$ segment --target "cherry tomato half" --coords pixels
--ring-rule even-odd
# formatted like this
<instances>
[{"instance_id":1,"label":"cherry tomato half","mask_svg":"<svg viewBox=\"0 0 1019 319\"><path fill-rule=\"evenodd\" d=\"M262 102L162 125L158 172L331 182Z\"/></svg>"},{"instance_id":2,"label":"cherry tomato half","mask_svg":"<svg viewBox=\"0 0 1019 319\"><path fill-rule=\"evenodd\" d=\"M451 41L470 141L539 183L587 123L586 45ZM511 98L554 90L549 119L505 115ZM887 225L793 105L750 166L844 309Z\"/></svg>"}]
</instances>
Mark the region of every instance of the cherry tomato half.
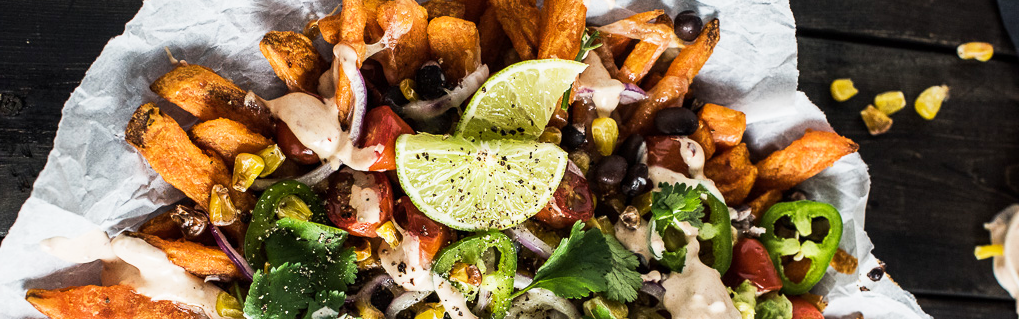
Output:
<instances>
[{"instance_id":1,"label":"cherry tomato half","mask_svg":"<svg viewBox=\"0 0 1019 319\"><path fill-rule=\"evenodd\" d=\"M770 258L766 249L761 242L756 239L750 238L741 238L732 249L732 260L730 268L723 277L723 281L727 286L734 287L739 286L744 280L748 280L761 292L775 291L782 288L782 282Z\"/></svg>"},{"instance_id":2,"label":"cherry tomato half","mask_svg":"<svg viewBox=\"0 0 1019 319\"><path fill-rule=\"evenodd\" d=\"M793 314L792 319L823 319L824 317L820 310L813 304L806 300L796 296L787 297L792 304L793 308Z\"/></svg>"},{"instance_id":3,"label":"cherry tomato half","mask_svg":"<svg viewBox=\"0 0 1019 319\"><path fill-rule=\"evenodd\" d=\"M414 130L394 112L393 112L389 106L381 106L373 109L368 112L365 119L365 126L367 130L363 139L365 147L380 145L384 146L379 158L368 169L372 171L381 171L392 170L396 168L395 153L395 145L397 137L402 134L415 134Z\"/></svg>"},{"instance_id":4,"label":"cherry tomato half","mask_svg":"<svg viewBox=\"0 0 1019 319\"><path fill-rule=\"evenodd\" d=\"M319 156L313 151L301 143L284 121L277 121L276 128L276 138L278 146L283 150L287 158L292 159L304 165L319 163L320 161Z\"/></svg>"},{"instance_id":5,"label":"cherry tomato half","mask_svg":"<svg viewBox=\"0 0 1019 319\"><path fill-rule=\"evenodd\" d=\"M366 237L378 237L375 229L391 219L393 208L393 192L389 180L384 174L377 172L360 172L347 167L331 175L327 195L327 217L338 227L347 231L353 236Z\"/></svg>"},{"instance_id":6,"label":"cherry tomato half","mask_svg":"<svg viewBox=\"0 0 1019 319\"><path fill-rule=\"evenodd\" d=\"M688 175L689 168L683 159L681 151L682 143L679 136L647 136L645 139L647 151L647 163L648 167L656 166L660 166L685 175Z\"/></svg>"},{"instance_id":7,"label":"cherry tomato half","mask_svg":"<svg viewBox=\"0 0 1019 319\"><path fill-rule=\"evenodd\" d=\"M548 205L535 215L536 219L554 228L563 228L571 226L577 221L582 221L590 219L593 215L594 211L592 196L589 185L580 169L570 160L563 178Z\"/></svg>"},{"instance_id":8,"label":"cherry tomato half","mask_svg":"<svg viewBox=\"0 0 1019 319\"><path fill-rule=\"evenodd\" d=\"M412 202L409 197L405 196L397 201L393 217L394 221L406 231L405 236L412 236L416 237L419 246L420 256L423 263L429 264L437 252L446 245L452 236L452 230L446 226L432 220L422 213Z\"/></svg>"}]
</instances>

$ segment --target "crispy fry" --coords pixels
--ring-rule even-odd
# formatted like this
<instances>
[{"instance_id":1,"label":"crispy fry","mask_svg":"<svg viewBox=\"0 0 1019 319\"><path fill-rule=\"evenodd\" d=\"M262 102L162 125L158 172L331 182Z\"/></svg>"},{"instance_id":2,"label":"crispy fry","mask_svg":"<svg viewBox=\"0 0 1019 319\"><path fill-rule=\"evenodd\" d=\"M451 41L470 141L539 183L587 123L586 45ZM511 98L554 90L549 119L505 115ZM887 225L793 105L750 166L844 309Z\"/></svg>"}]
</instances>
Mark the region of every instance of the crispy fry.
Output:
<instances>
[{"instance_id":1,"label":"crispy fry","mask_svg":"<svg viewBox=\"0 0 1019 319\"><path fill-rule=\"evenodd\" d=\"M598 29L606 33L640 40L634 47L620 68L619 79L627 83L638 83L648 72L665 50L671 46L676 45L680 42L673 29L671 20L661 9L637 14Z\"/></svg>"},{"instance_id":2,"label":"crispy fry","mask_svg":"<svg viewBox=\"0 0 1019 319\"><path fill-rule=\"evenodd\" d=\"M652 90L648 92L648 98L638 102L637 107L632 116L628 119L624 128L624 136L635 133L647 135L653 132L653 119L659 110L669 107L681 107L683 98L689 87L689 83L687 79L683 77L669 76L664 76Z\"/></svg>"},{"instance_id":3,"label":"crispy fry","mask_svg":"<svg viewBox=\"0 0 1019 319\"><path fill-rule=\"evenodd\" d=\"M738 205L742 203L749 193L754 184L757 174L757 168L750 162L748 149L745 144L741 143L736 146L722 152L711 158L705 163L704 170L705 176L714 181L716 186L723 196L727 204L732 205Z\"/></svg>"},{"instance_id":4,"label":"crispy fry","mask_svg":"<svg viewBox=\"0 0 1019 319\"><path fill-rule=\"evenodd\" d=\"M130 232L128 235L144 240L149 244L163 251L171 262L196 276L203 278L210 276L216 276L228 281L239 279L243 277L239 270L224 252L217 247L208 247L201 244L185 240L166 240L147 234Z\"/></svg>"},{"instance_id":5,"label":"crispy fry","mask_svg":"<svg viewBox=\"0 0 1019 319\"><path fill-rule=\"evenodd\" d=\"M317 93L318 79L326 67L326 63L320 56L314 47L311 40L301 34L293 32L270 31L264 36L259 45L260 51L266 58L279 78L285 82L289 90L312 93Z\"/></svg>"},{"instance_id":6,"label":"crispy fry","mask_svg":"<svg viewBox=\"0 0 1019 319\"><path fill-rule=\"evenodd\" d=\"M619 57L622 56L633 41L633 39L624 36L607 33L602 33L600 37L603 49L612 53L611 57L613 62L613 67L619 68L615 63L615 57ZM598 54L602 54L600 50Z\"/></svg>"},{"instance_id":7,"label":"crispy fry","mask_svg":"<svg viewBox=\"0 0 1019 319\"><path fill-rule=\"evenodd\" d=\"M457 0L431 0L421 4L427 10L429 20L444 16L456 18L464 20L466 8L465 3Z\"/></svg>"},{"instance_id":8,"label":"crispy fry","mask_svg":"<svg viewBox=\"0 0 1019 319\"><path fill-rule=\"evenodd\" d=\"M264 134L271 134L273 128L268 110L254 103L248 104L244 103L246 92L230 81L220 76L210 69L203 66L191 64L182 64L158 79L149 87L152 91L202 120L210 120L218 118L228 118L244 124L254 131Z\"/></svg>"},{"instance_id":9,"label":"crispy fry","mask_svg":"<svg viewBox=\"0 0 1019 319\"><path fill-rule=\"evenodd\" d=\"M480 38L479 40L481 48L481 57L483 63L489 65L492 70L498 70L494 67L501 62L501 55L504 49L508 39L499 22L497 16L497 10L490 6L484 12L480 18L477 26Z\"/></svg>"},{"instance_id":10,"label":"crispy fry","mask_svg":"<svg viewBox=\"0 0 1019 319\"><path fill-rule=\"evenodd\" d=\"M136 110L128 124L125 133L125 140L137 148L153 169L165 180L207 210L211 187L216 184L230 185L231 175L223 161L216 154L203 152L189 140L186 134L174 120L162 112L152 102L141 106ZM250 210L254 204L254 198L249 194L231 190L231 196L236 207L243 210Z\"/></svg>"},{"instance_id":11,"label":"crispy fry","mask_svg":"<svg viewBox=\"0 0 1019 319\"><path fill-rule=\"evenodd\" d=\"M663 74L660 72L650 72L647 76L646 75L639 86L646 91L651 89L663 78Z\"/></svg>"},{"instance_id":12,"label":"crispy fry","mask_svg":"<svg viewBox=\"0 0 1019 319\"><path fill-rule=\"evenodd\" d=\"M546 0L540 12L538 52L538 59L556 58L570 60L575 59L580 50L581 41L585 30L587 8L582 0Z\"/></svg>"},{"instance_id":13,"label":"crispy fry","mask_svg":"<svg viewBox=\"0 0 1019 319\"><path fill-rule=\"evenodd\" d=\"M754 216L755 224L759 224L759 222L764 213L772 206L778 202L782 197L782 192L778 190L768 190L758 195L746 205L750 206L752 215Z\"/></svg>"},{"instance_id":14,"label":"crispy fry","mask_svg":"<svg viewBox=\"0 0 1019 319\"><path fill-rule=\"evenodd\" d=\"M464 4L465 10L463 19L467 20L472 22L479 23L480 18L489 6L487 0L456 0Z\"/></svg>"},{"instance_id":15,"label":"crispy fry","mask_svg":"<svg viewBox=\"0 0 1019 319\"><path fill-rule=\"evenodd\" d=\"M365 28L366 30L366 34L365 39L372 43L376 42L383 36L384 32L383 28L380 25L377 16L378 8L385 2L390 0L363 0L364 8L366 12L367 20Z\"/></svg>"},{"instance_id":16,"label":"crispy fry","mask_svg":"<svg viewBox=\"0 0 1019 319\"><path fill-rule=\"evenodd\" d=\"M666 72L666 76L682 76L692 83L693 79L706 62L710 57L716 44L718 43L720 34L719 27L719 21L715 19L704 25L700 34L693 43L680 51L678 55L673 61Z\"/></svg>"},{"instance_id":17,"label":"crispy fry","mask_svg":"<svg viewBox=\"0 0 1019 319\"><path fill-rule=\"evenodd\" d=\"M365 60L365 33L366 25L370 19L367 17L374 17L374 11L370 14L362 0L344 0L342 6L340 13L329 16L319 20L319 28L324 40L332 44L343 42L354 48L358 55L359 61Z\"/></svg>"},{"instance_id":18,"label":"crispy fry","mask_svg":"<svg viewBox=\"0 0 1019 319\"><path fill-rule=\"evenodd\" d=\"M540 12L536 5L534 0L491 0L491 4L496 10L496 15L504 31L510 39L514 48L521 60L530 60L536 57L538 44Z\"/></svg>"},{"instance_id":19,"label":"crispy fry","mask_svg":"<svg viewBox=\"0 0 1019 319\"><path fill-rule=\"evenodd\" d=\"M112 318L169 319L205 318L204 314L182 306L167 300L154 301L150 298L134 292L132 288L126 285L104 286L90 285L51 290L35 289L28 290L25 299L45 315L53 319L74 318Z\"/></svg>"},{"instance_id":20,"label":"crispy fry","mask_svg":"<svg viewBox=\"0 0 1019 319\"><path fill-rule=\"evenodd\" d=\"M195 144L203 149L209 149L215 151L230 167L237 154L244 153L255 153L273 144L271 140L261 135L251 131L241 124L237 122L227 119L217 119L200 123L194 126L190 129L189 133Z\"/></svg>"},{"instance_id":21,"label":"crispy fry","mask_svg":"<svg viewBox=\"0 0 1019 319\"><path fill-rule=\"evenodd\" d=\"M746 118L744 113L719 105L710 103L706 103L698 113L698 117L704 121L711 130L714 143L718 149L727 149L735 146L740 143L743 135L746 129Z\"/></svg>"},{"instance_id":22,"label":"crispy fry","mask_svg":"<svg viewBox=\"0 0 1019 319\"><path fill-rule=\"evenodd\" d=\"M714 154L716 150L711 131L703 120L699 120L698 129L692 134L688 137L699 143L705 154L705 158L710 159Z\"/></svg>"},{"instance_id":23,"label":"crispy fry","mask_svg":"<svg viewBox=\"0 0 1019 319\"><path fill-rule=\"evenodd\" d=\"M818 131L807 129L803 137L793 142L784 149L775 152L756 164L759 174L755 189L766 190L787 190L831 166L839 159L858 150L859 146L851 140L832 132Z\"/></svg>"},{"instance_id":24,"label":"crispy fry","mask_svg":"<svg viewBox=\"0 0 1019 319\"><path fill-rule=\"evenodd\" d=\"M402 80L413 76L419 67L430 58L430 52L427 36L428 14L426 9L412 0L396 0L383 3L378 7L377 20L379 24L385 32L383 38L386 48L372 57L382 63L387 80L390 85L396 85Z\"/></svg>"},{"instance_id":25,"label":"crispy fry","mask_svg":"<svg viewBox=\"0 0 1019 319\"><path fill-rule=\"evenodd\" d=\"M173 211L170 210L155 217L145 222L139 229L139 233L147 234L150 235L165 239L178 239L184 237L180 229L171 217Z\"/></svg>"},{"instance_id":26,"label":"crispy fry","mask_svg":"<svg viewBox=\"0 0 1019 319\"><path fill-rule=\"evenodd\" d=\"M428 36L429 44L433 54L438 60L447 79L451 83L459 83L460 79L473 72L481 65L481 51L478 31L473 22L451 17L440 17L432 20L428 26Z\"/></svg>"}]
</instances>

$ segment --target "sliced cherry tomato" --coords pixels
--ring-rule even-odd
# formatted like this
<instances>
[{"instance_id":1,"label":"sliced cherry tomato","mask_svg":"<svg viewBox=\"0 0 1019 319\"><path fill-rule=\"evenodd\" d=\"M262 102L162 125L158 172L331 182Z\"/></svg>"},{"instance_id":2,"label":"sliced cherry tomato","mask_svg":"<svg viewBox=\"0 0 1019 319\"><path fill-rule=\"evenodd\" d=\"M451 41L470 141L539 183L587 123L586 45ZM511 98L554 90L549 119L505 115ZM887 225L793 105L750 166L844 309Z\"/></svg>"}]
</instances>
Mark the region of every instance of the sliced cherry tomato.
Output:
<instances>
[{"instance_id":1,"label":"sliced cherry tomato","mask_svg":"<svg viewBox=\"0 0 1019 319\"><path fill-rule=\"evenodd\" d=\"M792 304L793 310L793 314L792 319L824 319L822 312L813 304L806 300L796 296L787 297Z\"/></svg>"},{"instance_id":2,"label":"sliced cherry tomato","mask_svg":"<svg viewBox=\"0 0 1019 319\"><path fill-rule=\"evenodd\" d=\"M414 130L403 120L388 106L381 106L373 109L368 112L365 119L365 126L367 130L363 139L365 147L380 145L384 146L379 158L368 169L372 171L381 171L392 170L396 168L395 153L395 143L398 136L402 134L415 134Z\"/></svg>"},{"instance_id":3,"label":"sliced cherry tomato","mask_svg":"<svg viewBox=\"0 0 1019 319\"><path fill-rule=\"evenodd\" d=\"M376 233L377 228L391 219L393 208L393 192L389 180L384 174L377 172L360 172L347 167L331 175L327 195L327 215L332 223L338 227L347 231L352 235L363 237L379 237Z\"/></svg>"},{"instance_id":4,"label":"sliced cherry tomato","mask_svg":"<svg viewBox=\"0 0 1019 319\"><path fill-rule=\"evenodd\" d=\"M417 237L421 259L425 264L429 264L438 251L445 246L452 237L452 230L446 226L432 220L422 213L412 202L409 197L405 196L397 201L394 213L394 221L406 231L405 235Z\"/></svg>"},{"instance_id":5,"label":"sliced cherry tomato","mask_svg":"<svg viewBox=\"0 0 1019 319\"><path fill-rule=\"evenodd\" d=\"M548 205L540 211L534 218L554 228L563 228L571 226L577 221L582 221L590 219L593 215L594 211L592 196L589 185L580 169L570 160L563 178Z\"/></svg>"},{"instance_id":6,"label":"sliced cherry tomato","mask_svg":"<svg viewBox=\"0 0 1019 319\"><path fill-rule=\"evenodd\" d=\"M689 168L683 159L681 148L684 145L680 136L647 136L645 139L647 151L647 164L649 167L656 166L660 166L685 175L689 175Z\"/></svg>"},{"instance_id":7,"label":"sliced cherry tomato","mask_svg":"<svg viewBox=\"0 0 1019 319\"><path fill-rule=\"evenodd\" d=\"M742 238L733 246L731 266L723 277L723 281L727 286L736 287L740 285L744 280L748 280L761 292L775 291L782 288L782 282L763 244L756 239L750 238Z\"/></svg>"},{"instance_id":8,"label":"sliced cherry tomato","mask_svg":"<svg viewBox=\"0 0 1019 319\"><path fill-rule=\"evenodd\" d=\"M301 143L284 121L277 121L276 128L276 138L278 146L283 150L287 158L293 159L301 164L313 164L321 162L318 155L313 151Z\"/></svg>"}]
</instances>

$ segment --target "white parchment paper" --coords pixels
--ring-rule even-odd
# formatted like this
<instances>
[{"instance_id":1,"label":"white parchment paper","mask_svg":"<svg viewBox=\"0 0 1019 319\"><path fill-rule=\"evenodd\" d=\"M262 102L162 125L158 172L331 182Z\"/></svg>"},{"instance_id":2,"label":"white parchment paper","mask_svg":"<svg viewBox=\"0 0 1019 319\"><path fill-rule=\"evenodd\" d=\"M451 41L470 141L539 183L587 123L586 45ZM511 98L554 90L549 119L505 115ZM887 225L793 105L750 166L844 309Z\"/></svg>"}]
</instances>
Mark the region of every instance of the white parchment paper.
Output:
<instances>
[{"instance_id":1,"label":"white parchment paper","mask_svg":"<svg viewBox=\"0 0 1019 319\"><path fill-rule=\"evenodd\" d=\"M178 58L209 67L242 87L267 98L284 94L285 87L259 52L257 43L268 30L300 30L309 19L327 15L340 1L276 0L228 1L205 0L147 0L122 35L111 40L66 103L52 151L16 221L0 248L0 318L38 318L43 316L24 300L26 289L50 289L98 283L99 263L77 265L64 262L40 251L38 241L55 236L72 237L99 227L112 235L136 226L159 209L184 197L161 179L137 152L123 140L123 132L132 112L142 103L153 102L185 123L189 117L147 89L150 83L172 68L162 49L168 46ZM672 15L684 10L695 10L703 17L720 19L721 41L694 83L699 99L732 107L748 114L747 142L755 154L764 154L783 147L803 134L805 128L832 130L822 112L797 90L795 23L787 0L587 0L591 23L604 24L637 12L662 8ZM860 259L857 274L845 275L830 271L813 292L827 295L831 302L824 314L836 316L860 312L867 318L928 318L910 294L902 290L886 276L875 282L865 275L879 263L871 253L873 246L864 230L865 209L870 183L867 165L854 153L800 186L811 199L831 203L842 212L845 227L841 246Z\"/></svg>"}]
</instances>

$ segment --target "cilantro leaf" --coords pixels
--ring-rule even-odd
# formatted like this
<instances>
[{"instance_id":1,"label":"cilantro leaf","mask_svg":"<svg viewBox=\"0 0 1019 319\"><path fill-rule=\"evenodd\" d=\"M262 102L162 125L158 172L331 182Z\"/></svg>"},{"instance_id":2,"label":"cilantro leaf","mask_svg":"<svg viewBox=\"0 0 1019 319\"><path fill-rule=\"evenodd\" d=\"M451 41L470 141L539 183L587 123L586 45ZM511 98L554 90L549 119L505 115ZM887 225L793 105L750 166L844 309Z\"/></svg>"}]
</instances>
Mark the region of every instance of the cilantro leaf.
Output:
<instances>
[{"instance_id":1,"label":"cilantro leaf","mask_svg":"<svg viewBox=\"0 0 1019 319\"><path fill-rule=\"evenodd\" d=\"M641 287L643 282L639 273L635 270L639 263L636 255L625 248L617 239L612 236L604 236L612 254L613 269L605 276L608 288L605 292L605 296L609 299L622 302L629 302L634 301L637 297L637 291Z\"/></svg>"},{"instance_id":2,"label":"cilantro leaf","mask_svg":"<svg viewBox=\"0 0 1019 319\"><path fill-rule=\"evenodd\" d=\"M244 304L244 313L252 318L269 319L295 318L300 310L306 308L314 292L307 288L310 284L306 274L306 270L299 264L284 263L278 267L272 268L265 274L260 268L253 277L253 281L249 291L249 295Z\"/></svg>"},{"instance_id":3,"label":"cilantro leaf","mask_svg":"<svg viewBox=\"0 0 1019 319\"><path fill-rule=\"evenodd\" d=\"M612 270L612 254L600 231L594 230L582 231L583 223L578 222L573 225L569 238L563 240L546 262L538 269L531 284L513 295L513 298L532 288L543 288L551 291L560 297L576 299L588 296L592 292L604 291L607 287L607 282L604 276Z\"/></svg>"},{"instance_id":4,"label":"cilantro leaf","mask_svg":"<svg viewBox=\"0 0 1019 319\"><path fill-rule=\"evenodd\" d=\"M339 315L339 310L344 307L345 299L345 293L340 291L321 291L317 293L314 300L308 305L308 310L302 319L335 318Z\"/></svg>"},{"instance_id":5,"label":"cilantro leaf","mask_svg":"<svg viewBox=\"0 0 1019 319\"><path fill-rule=\"evenodd\" d=\"M668 227L676 223L686 221L695 227L700 227L704 224L701 219L705 216L701 196L707 192L701 187L694 188L684 184L676 183L673 186L666 183L662 183L658 185L661 190L652 194L652 205L651 212L653 213L652 220L657 221L655 229L657 232L661 233Z\"/></svg>"}]
</instances>

